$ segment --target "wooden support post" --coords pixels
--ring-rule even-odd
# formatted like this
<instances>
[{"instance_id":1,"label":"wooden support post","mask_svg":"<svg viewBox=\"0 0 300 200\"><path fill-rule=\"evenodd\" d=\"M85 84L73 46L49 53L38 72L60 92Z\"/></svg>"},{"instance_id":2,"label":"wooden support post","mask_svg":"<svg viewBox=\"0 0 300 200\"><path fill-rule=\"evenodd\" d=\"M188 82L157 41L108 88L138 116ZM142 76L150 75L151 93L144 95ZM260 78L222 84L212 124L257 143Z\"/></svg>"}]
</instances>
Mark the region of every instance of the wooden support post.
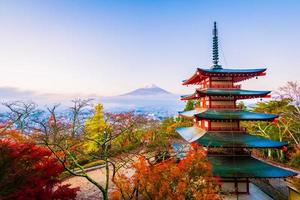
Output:
<instances>
[{"instance_id":1,"label":"wooden support post","mask_svg":"<svg viewBox=\"0 0 300 200\"><path fill-rule=\"evenodd\" d=\"M247 194L251 193L249 191L249 178L247 178L247 184L246 182L247 186Z\"/></svg>"},{"instance_id":2,"label":"wooden support post","mask_svg":"<svg viewBox=\"0 0 300 200\"><path fill-rule=\"evenodd\" d=\"M238 183L236 177L234 180L235 190L236 194L238 194L239 193L238 188Z\"/></svg>"}]
</instances>

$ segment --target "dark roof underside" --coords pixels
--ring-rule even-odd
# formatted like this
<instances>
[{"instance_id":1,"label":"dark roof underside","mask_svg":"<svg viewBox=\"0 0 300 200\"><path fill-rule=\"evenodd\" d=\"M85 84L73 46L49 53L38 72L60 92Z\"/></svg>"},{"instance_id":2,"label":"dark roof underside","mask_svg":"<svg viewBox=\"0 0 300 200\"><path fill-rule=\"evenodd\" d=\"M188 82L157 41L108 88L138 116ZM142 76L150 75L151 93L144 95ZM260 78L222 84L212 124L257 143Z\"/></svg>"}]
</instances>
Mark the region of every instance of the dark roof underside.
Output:
<instances>
[{"instance_id":1,"label":"dark roof underside","mask_svg":"<svg viewBox=\"0 0 300 200\"><path fill-rule=\"evenodd\" d=\"M199 71L203 71L209 73L222 73L233 74L250 73L250 74L253 73L260 73L266 71L266 68L252 69L230 69L218 68L214 68L208 69L198 68Z\"/></svg>"},{"instance_id":2,"label":"dark roof underside","mask_svg":"<svg viewBox=\"0 0 300 200\"><path fill-rule=\"evenodd\" d=\"M208 95L232 95L234 96L239 95L243 95L247 96L247 95L251 96L260 95L265 95L270 93L272 91L265 91L247 90L241 90L223 89L209 89L205 90L202 90L197 92L202 93Z\"/></svg>"},{"instance_id":3,"label":"dark roof underside","mask_svg":"<svg viewBox=\"0 0 300 200\"><path fill-rule=\"evenodd\" d=\"M186 95L181 96L182 99L194 99L205 96L240 96L240 98L246 98L259 97L263 97L270 93L272 91L264 91L248 90L244 90L226 89L206 89L204 90L197 90L194 94ZM198 96L200 97L196 97L196 94L200 95Z\"/></svg>"},{"instance_id":4,"label":"dark roof underside","mask_svg":"<svg viewBox=\"0 0 300 200\"><path fill-rule=\"evenodd\" d=\"M287 145L289 143L285 142L281 142L268 139L259 136L251 135L247 133L237 132L208 132L202 137L195 141L205 147L211 147L238 148L280 148ZM191 133L189 134L193 135L195 134ZM189 130L192 131L192 129Z\"/></svg>"},{"instance_id":5,"label":"dark roof underside","mask_svg":"<svg viewBox=\"0 0 300 200\"><path fill-rule=\"evenodd\" d=\"M213 167L213 172L214 176L219 176L223 178L283 178L298 175L291 171L283 169L261 161L254 158L250 156L209 156L208 159L212 163Z\"/></svg>"},{"instance_id":6,"label":"dark roof underside","mask_svg":"<svg viewBox=\"0 0 300 200\"><path fill-rule=\"evenodd\" d=\"M207 77L212 76L230 76L234 77L233 81L236 82L242 81L256 76L265 75L262 73L266 71L266 68L254 69L225 69L221 68L213 69L215 68L209 69L197 68L197 70L195 74L191 77L188 79L183 81L183 85L194 84L198 84L204 79Z\"/></svg>"}]
</instances>

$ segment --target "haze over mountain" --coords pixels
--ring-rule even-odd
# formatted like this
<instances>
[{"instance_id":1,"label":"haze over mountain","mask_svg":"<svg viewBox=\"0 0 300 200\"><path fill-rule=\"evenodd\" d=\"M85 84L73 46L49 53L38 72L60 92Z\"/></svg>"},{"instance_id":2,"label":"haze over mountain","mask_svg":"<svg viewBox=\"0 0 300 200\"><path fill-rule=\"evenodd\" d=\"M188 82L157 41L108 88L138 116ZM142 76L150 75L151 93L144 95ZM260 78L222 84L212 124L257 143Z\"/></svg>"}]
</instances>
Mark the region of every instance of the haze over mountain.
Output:
<instances>
[{"instance_id":1,"label":"haze over mountain","mask_svg":"<svg viewBox=\"0 0 300 200\"><path fill-rule=\"evenodd\" d=\"M87 95L73 94L62 94L44 93L40 93L33 91L18 90L17 88L1 87L0 88L1 103L5 102L22 101L26 102L31 101L37 103L39 107L45 108L45 107L60 103L60 108L63 109L68 107L72 105L71 100L78 98L85 99L89 98L94 99L92 103L102 103L106 111L111 112L116 112L133 111L137 113L150 115L156 118L162 118L176 115L178 110L182 110L183 104L179 99L180 95L174 94L163 89L153 84L143 87L139 88L127 93L119 95L106 97L101 96L94 94ZM0 105L0 112L4 107Z\"/></svg>"},{"instance_id":2,"label":"haze over mountain","mask_svg":"<svg viewBox=\"0 0 300 200\"><path fill-rule=\"evenodd\" d=\"M108 97L101 97L99 101L103 103L106 110L112 112L136 111L136 113L149 115L160 119L166 117L170 117L176 115L178 111L182 110L184 103L180 101L178 94L174 94L155 85L153 84L147 86L139 88L127 93L120 95Z\"/></svg>"},{"instance_id":3,"label":"haze over mountain","mask_svg":"<svg viewBox=\"0 0 300 200\"><path fill-rule=\"evenodd\" d=\"M133 111L140 114L146 114L160 119L166 117L170 117L176 115L178 111L182 111L186 102L180 101L180 94L174 94L159 87L153 84L143 87L139 88L127 93L119 95L107 97L100 96L95 94L86 95L74 94L65 94L39 93L34 91L30 91L20 90L16 88L4 87L0 87L1 103L5 102L20 101L32 101L36 103L41 107L50 106L59 103L61 104L60 108L63 109L67 107L71 106L71 100L78 98L84 99L89 98L94 99L92 103L102 103L106 111L111 112L118 112ZM253 106L257 101L257 99L252 99L254 100L244 101L247 106ZM3 106L2 107L0 103L0 111L2 110Z\"/></svg>"}]
</instances>

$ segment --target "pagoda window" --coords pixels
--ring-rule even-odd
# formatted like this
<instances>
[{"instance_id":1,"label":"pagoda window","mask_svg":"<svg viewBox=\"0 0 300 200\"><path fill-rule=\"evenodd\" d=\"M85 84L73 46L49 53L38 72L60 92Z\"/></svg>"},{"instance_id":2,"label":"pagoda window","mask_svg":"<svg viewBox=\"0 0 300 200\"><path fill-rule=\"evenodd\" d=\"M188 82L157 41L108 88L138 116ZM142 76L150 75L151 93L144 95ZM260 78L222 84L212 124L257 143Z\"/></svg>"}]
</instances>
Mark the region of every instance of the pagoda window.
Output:
<instances>
[{"instance_id":1,"label":"pagoda window","mask_svg":"<svg viewBox=\"0 0 300 200\"><path fill-rule=\"evenodd\" d=\"M206 101L206 106L209 107L210 103L209 101Z\"/></svg>"},{"instance_id":2,"label":"pagoda window","mask_svg":"<svg viewBox=\"0 0 300 200\"><path fill-rule=\"evenodd\" d=\"M209 125L208 121L204 121L204 126L207 130L208 129Z\"/></svg>"},{"instance_id":3,"label":"pagoda window","mask_svg":"<svg viewBox=\"0 0 300 200\"><path fill-rule=\"evenodd\" d=\"M198 126L201 127L202 127L202 125L201 121L202 120L198 121Z\"/></svg>"}]
</instances>

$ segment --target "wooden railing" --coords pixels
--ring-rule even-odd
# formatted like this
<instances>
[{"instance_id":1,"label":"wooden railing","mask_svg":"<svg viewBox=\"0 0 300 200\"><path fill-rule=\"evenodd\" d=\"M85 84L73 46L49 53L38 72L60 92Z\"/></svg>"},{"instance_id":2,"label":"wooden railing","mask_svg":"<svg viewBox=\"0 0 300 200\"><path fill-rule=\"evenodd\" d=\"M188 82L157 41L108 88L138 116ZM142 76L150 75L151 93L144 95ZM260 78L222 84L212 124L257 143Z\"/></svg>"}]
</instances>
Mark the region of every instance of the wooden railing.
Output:
<instances>
[{"instance_id":1,"label":"wooden railing","mask_svg":"<svg viewBox=\"0 0 300 200\"><path fill-rule=\"evenodd\" d=\"M224 89L241 89L241 85L232 85L234 86L230 85L211 85L210 89L211 88L215 88Z\"/></svg>"},{"instance_id":2,"label":"wooden railing","mask_svg":"<svg viewBox=\"0 0 300 200\"><path fill-rule=\"evenodd\" d=\"M211 126L210 131L235 131L246 132L246 128L242 127L212 127Z\"/></svg>"},{"instance_id":3,"label":"wooden railing","mask_svg":"<svg viewBox=\"0 0 300 200\"><path fill-rule=\"evenodd\" d=\"M201 107L199 106L201 105L197 104L196 103L195 108L205 108L218 109L240 109L240 108L234 105L212 105L209 107L210 106Z\"/></svg>"},{"instance_id":4,"label":"wooden railing","mask_svg":"<svg viewBox=\"0 0 300 200\"><path fill-rule=\"evenodd\" d=\"M211 105L210 108L217 109L236 109L236 106L234 105Z\"/></svg>"}]
</instances>

